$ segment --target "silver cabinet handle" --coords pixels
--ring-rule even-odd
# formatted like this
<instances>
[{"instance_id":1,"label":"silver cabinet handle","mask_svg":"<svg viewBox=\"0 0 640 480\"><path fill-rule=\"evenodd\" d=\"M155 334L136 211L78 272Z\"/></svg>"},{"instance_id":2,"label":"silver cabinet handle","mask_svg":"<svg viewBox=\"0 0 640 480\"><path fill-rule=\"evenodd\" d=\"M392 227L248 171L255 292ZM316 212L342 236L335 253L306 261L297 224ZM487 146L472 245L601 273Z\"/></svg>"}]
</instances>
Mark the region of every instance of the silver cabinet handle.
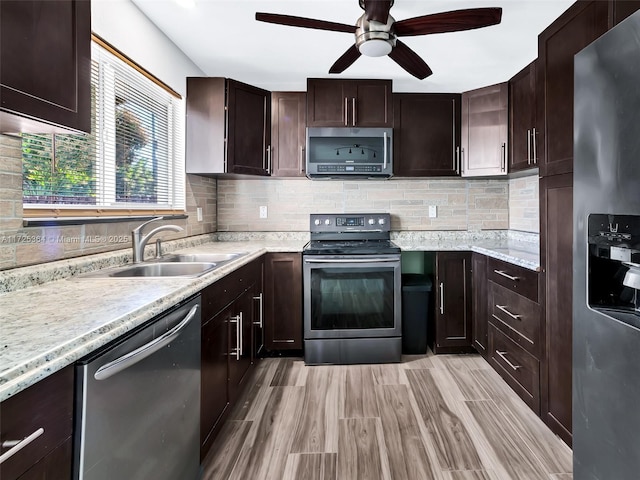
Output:
<instances>
[{"instance_id":1,"label":"silver cabinet handle","mask_svg":"<svg viewBox=\"0 0 640 480\"><path fill-rule=\"evenodd\" d=\"M537 132L535 126L532 130L532 138L533 152L533 156L532 160L533 164L537 164L538 161L537 156L536 138Z\"/></svg>"},{"instance_id":2,"label":"silver cabinet handle","mask_svg":"<svg viewBox=\"0 0 640 480\"><path fill-rule=\"evenodd\" d=\"M182 332L193 318L198 310L199 305L194 305L184 319L173 328L154 340L98 368L94 375L95 380L104 380L132 366L156 352L176 339Z\"/></svg>"},{"instance_id":3,"label":"silver cabinet handle","mask_svg":"<svg viewBox=\"0 0 640 480\"><path fill-rule=\"evenodd\" d=\"M527 160L529 166L531 163L531 131L529 128L527 131Z\"/></svg>"},{"instance_id":4,"label":"silver cabinet handle","mask_svg":"<svg viewBox=\"0 0 640 480\"><path fill-rule=\"evenodd\" d=\"M349 98L345 97L344 108L344 124L346 128L348 125L348 99Z\"/></svg>"},{"instance_id":5,"label":"silver cabinet handle","mask_svg":"<svg viewBox=\"0 0 640 480\"><path fill-rule=\"evenodd\" d=\"M306 160L305 153L305 147L304 145L300 145L300 166L299 170L301 174L304 173Z\"/></svg>"},{"instance_id":6,"label":"silver cabinet handle","mask_svg":"<svg viewBox=\"0 0 640 480\"><path fill-rule=\"evenodd\" d=\"M266 172L270 174L271 172L272 159L271 161L272 154L271 145L268 145L266 149L267 151L267 165Z\"/></svg>"},{"instance_id":7,"label":"silver cabinet handle","mask_svg":"<svg viewBox=\"0 0 640 480\"><path fill-rule=\"evenodd\" d=\"M506 306L498 305L496 304L495 306L504 313L516 320L520 320L522 317L522 315L511 313L511 312L507 310Z\"/></svg>"},{"instance_id":8,"label":"silver cabinet handle","mask_svg":"<svg viewBox=\"0 0 640 480\"><path fill-rule=\"evenodd\" d=\"M465 160L464 149L462 146L460 149L460 160L461 170L461 174L464 174L465 170L464 164L465 166ZM467 165L467 170L469 169L469 165Z\"/></svg>"},{"instance_id":9,"label":"silver cabinet handle","mask_svg":"<svg viewBox=\"0 0 640 480\"><path fill-rule=\"evenodd\" d=\"M503 271L501 270L494 270L494 274L495 273L508 279L514 281L518 281L519 279L519 277L509 275Z\"/></svg>"},{"instance_id":10,"label":"silver cabinet handle","mask_svg":"<svg viewBox=\"0 0 640 480\"><path fill-rule=\"evenodd\" d=\"M261 293L257 296L253 296L253 300L258 300L259 302L259 321L254 321L253 324L255 325L259 325L260 328L263 328L263 293Z\"/></svg>"},{"instance_id":11,"label":"silver cabinet handle","mask_svg":"<svg viewBox=\"0 0 640 480\"><path fill-rule=\"evenodd\" d=\"M440 284L440 312L442 316L444 313L444 285L442 281Z\"/></svg>"},{"instance_id":12,"label":"silver cabinet handle","mask_svg":"<svg viewBox=\"0 0 640 480\"><path fill-rule=\"evenodd\" d=\"M388 155L387 151L388 139L386 130L383 134L383 147L384 151L383 160L383 170L386 170L387 167Z\"/></svg>"},{"instance_id":13,"label":"silver cabinet handle","mask_svg":"<svg viewBox=\"0 0 640 480\"><path fill-rule=\"evenodd\" d=\"M501 171L504 172L506 171L506 143L502 143L501 148Z\"/></svg>"},{"instance_id":14,"label":"silver cabinet handle","mask_svg":"<svg viewBox=\"0 0 640 480\"><path fill-rule=\"evenodd\" d=\"M496 350L495 349L495 353L509 365L513 370L517 370L523 367L519 365L515 365L509 361L506 357L507 353L509 353L505 351L503 352Z\"/></svg>"},{"instance_id":15,"label":"silver cabinet handle","mask_svg":"<svg viewBox=\"0 0 640 480\"><path fill-rule=\"evenodd\" d=\"M352 126L354 126L355 127L357 122L356 111L356 97L352 98Z\"/></svg>"},{"instance_id":16,"label":"silver cabinet handle","mask_svg":"<svg viewBox=\"0 0 640 480\"><path fill-rule=\"evenodd\" d=\"M242 312L230 319L230 323L236 324L236 348L233 349L231 353L234 354L235 352L236 360L240 360L241 352L241 345L242 339L241 331L242 323Z\"/></svg>"},{"instance_id":17,"label":"silver cabinet handle","mask_svg":"<svg viewBox=\"0 0 640 480\"><path fill-rule=\"evenodd\" d=\"M44 428L40 427L30 435L21 440L7 440L1 443L3 448L11 448L0 456L0 464L1 464L27 446L39 437L45 432Z\"/></svg>"},{"instance_id":18,"label":"silver cabinet handle","mask_svg":"<svg viewBox=\"0 0 640 480\"><path fill-rule=\"evenodd\" d=\"M460 148L458 145L456 148L454 164L455 164L456 174L460 174Z\"/></svg>"}]
</instances>

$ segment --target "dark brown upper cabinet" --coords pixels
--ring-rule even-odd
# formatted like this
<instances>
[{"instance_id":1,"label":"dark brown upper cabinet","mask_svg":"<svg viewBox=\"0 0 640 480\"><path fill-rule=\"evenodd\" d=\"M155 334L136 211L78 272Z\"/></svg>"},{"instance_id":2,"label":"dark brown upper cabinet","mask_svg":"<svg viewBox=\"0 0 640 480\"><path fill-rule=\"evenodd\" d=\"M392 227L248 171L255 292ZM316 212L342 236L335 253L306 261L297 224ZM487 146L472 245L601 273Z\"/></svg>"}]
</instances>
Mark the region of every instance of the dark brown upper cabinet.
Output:
<instances>
[{"instance_id":1,"label":"dark brown upper cabinet","mask_svg":"<svg viewBox=\"0 0 640 480\"><path fill-rule=\"evenodd\" d=\"M400 93L393 96L394 126L394 175L399 176L415 177L434 176L460 176L460 152L461 98L460 94L432 94Z\"/></svg>"},{"instance_id":2,"label":"dark brown upper cabinet","mask_svg":"<svg viewBox=\"0 0 640 480\"><path fill-rule=\"evenodd\" d=\"M507 175L508 139L508 83L502 83L462 93L462 114L461 137L460 170L461 176L469 177Z\"/></svg>"},{"instance_id":3,"label":"dark brown upper cabinet","mask_svg":"<svg viewBox=\"0 0 640 480\"><path fill-rule=\"evenodd\" d=\"M186 162L186 173L207 175L228 173L269 176L272 167L271 146L271 95L268 91L230 79L215 77L187 77Z\"/></svg>"},{"instance_id":4,"label":"dark brown upper cabinet","mask_svg":"<svg viewBox=\"0 0 640 480\"><path fill-rule=\"evenodd\" d=\"M305 175L306 113L306 92L272 92L271 120L272 164L272 175L282 177L300 177Z\"/></svg>"},{"instance_id":5,"label":"dark brown upper cabinet","mask_svg":"<svg viewBox=\"0 0 640 480\"><path fill-rule=\"evenodd\" d=\"M68 133L72 131L90 132L91 21L91 5L89 0L32 1L22 0L1 0L0 5L0 132L15 133Z\"/></svg>"},{"instance_id":6,"label":"dark brown upper cabinet","mask_svg":"<svg viewBox=\"0 0 640 480\"><path fill-rule=\"evenodd\" d=\"M542 148L540 159L540 176L547 176L573 172L573 117L574 77L573 56L605 32L608 27L608 2L598 1L577 1L538 36L537 88L537 116L540 126L538 146Z\"/></svg>"},{"instance_id":7,"label":"dark brown upper cabinet","mask_svg":"<svg viewBox=\"0 0 640 480\"><path fill-rule=\"evenodd\" d=\"M307 126L314 127L393 127L392 100L392 80L348 80L308 78L307 83Z\"/></svg>"},{"instance_id":8,"label":"dark brown upper cabinet","mask_svg":"<svg viewBox=\"0 0 640 480\"><path fill-rule=\"evenodd\" d=\"M633 13L640 9L640 0L609 0L609 28L612 28Z\"/></svg>"},{"instance_id":9,"label":"dark brown upper cabinet","mask_svg":"<svg viewBox=\"0 0 640 480\"><path fill-rule=\"evenodd\" d=\"M509 164L509 173L538 167L540 150L537 142L538 130L536 119L536 61L533 61L509 80L509 106L510 116L509 143L510 147Z\"/></svg>"}]
</instances>

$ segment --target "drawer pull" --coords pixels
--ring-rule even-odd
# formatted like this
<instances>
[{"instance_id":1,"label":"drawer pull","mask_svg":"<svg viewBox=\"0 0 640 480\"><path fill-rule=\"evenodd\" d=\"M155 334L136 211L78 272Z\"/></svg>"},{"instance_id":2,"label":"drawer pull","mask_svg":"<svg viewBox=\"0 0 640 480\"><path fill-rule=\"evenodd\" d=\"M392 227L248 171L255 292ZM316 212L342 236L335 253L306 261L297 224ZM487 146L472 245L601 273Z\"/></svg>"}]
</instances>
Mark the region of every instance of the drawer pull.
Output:
<instances>
[{"instance_id":1,"label":"drawer pull","mask_svg":"<svg viewBox=\"0 0 640 480\"><path fill-rule=\"evenodd\" d=\"M498 305L496 304L495 306L504 313L508 315L510 317L516 320L520 320L522 316L518 314L514 314L507 310L505 306Z\"/></svg>"},{"instance_id":2,"label":"drawer pull","mask_svg":"<svg viewBox=\"0 0 640 480\"><path fill-rule=\"evenodd\" d=\"M523 367L519 365L515 365L509 361L506 357L507 352L506 351L502 352L497 350L494 352L507 363L513 370L517 370L521 368Z\"/></svg>"},{"instance_id":3,"label":"drawer pull","mask_svg":"<svg viewBox=\"0 0 640 480\"><path fill-rule=\"evenodd\" d=\"M495 273L508 279L514 281L518 281L519 279L519 277L517 277L509 275L503 271L501 270L494 270Z\"/></svg>"},{"instance_id":4,"label":"drawer pull","mask_svg":"<svg viewBox=\"0 0 640 480\"><path fill-rule=\"evenodd\" d=\"M28 436L21 440L7 440L2 443L2 448L11 448L0 456L0 464L7 460L14 455L31 443L43 434L44 434L44 428L41 427L34 432Z\"/></svg>"}]
</instances>

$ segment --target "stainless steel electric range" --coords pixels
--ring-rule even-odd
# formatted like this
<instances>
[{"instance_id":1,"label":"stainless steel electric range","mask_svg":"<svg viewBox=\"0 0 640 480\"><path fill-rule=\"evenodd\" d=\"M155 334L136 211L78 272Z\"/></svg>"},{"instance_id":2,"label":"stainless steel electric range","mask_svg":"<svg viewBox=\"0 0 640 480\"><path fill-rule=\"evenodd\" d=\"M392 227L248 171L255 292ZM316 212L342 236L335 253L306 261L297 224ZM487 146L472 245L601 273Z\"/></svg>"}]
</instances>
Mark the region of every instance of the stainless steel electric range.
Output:
<instances>
[{"instance_id":1,"label":"stainless steel electric range","mask_svg":"<svg viewBox=\"0 0 640 480\"><path fill-rule=\"evenodd\" d=\"M401 271L400 248L390 240L390 214L310 214L310 240L303 252L304 316L304 355L306 364L343 364L399 362L401 358Z\"/></svg>"}]
</instances>

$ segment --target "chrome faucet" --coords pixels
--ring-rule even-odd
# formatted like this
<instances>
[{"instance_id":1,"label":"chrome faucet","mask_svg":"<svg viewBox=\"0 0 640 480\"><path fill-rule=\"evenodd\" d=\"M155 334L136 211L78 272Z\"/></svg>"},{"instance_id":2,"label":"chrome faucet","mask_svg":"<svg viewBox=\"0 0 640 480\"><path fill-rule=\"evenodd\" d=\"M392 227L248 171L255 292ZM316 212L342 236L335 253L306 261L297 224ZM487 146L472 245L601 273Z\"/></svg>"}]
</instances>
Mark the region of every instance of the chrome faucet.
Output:
<instances>
[{"instance_id":1,"label":"chrome faucet","mask_svg":"<svg viewBox=\"0 0 640 480\"><path fill-rule=\"evenodd\" d=\"M151 237L156 234L162 231L173 231L177 232L184 231L182 227L175 225L163 225L155 228L145 235L142 235L142 229L150 223L164 219L163 215L142 223L132 231L133 262L134 263L139 263L144 261L144 249Z\"/></svg>"}]
</instances>

